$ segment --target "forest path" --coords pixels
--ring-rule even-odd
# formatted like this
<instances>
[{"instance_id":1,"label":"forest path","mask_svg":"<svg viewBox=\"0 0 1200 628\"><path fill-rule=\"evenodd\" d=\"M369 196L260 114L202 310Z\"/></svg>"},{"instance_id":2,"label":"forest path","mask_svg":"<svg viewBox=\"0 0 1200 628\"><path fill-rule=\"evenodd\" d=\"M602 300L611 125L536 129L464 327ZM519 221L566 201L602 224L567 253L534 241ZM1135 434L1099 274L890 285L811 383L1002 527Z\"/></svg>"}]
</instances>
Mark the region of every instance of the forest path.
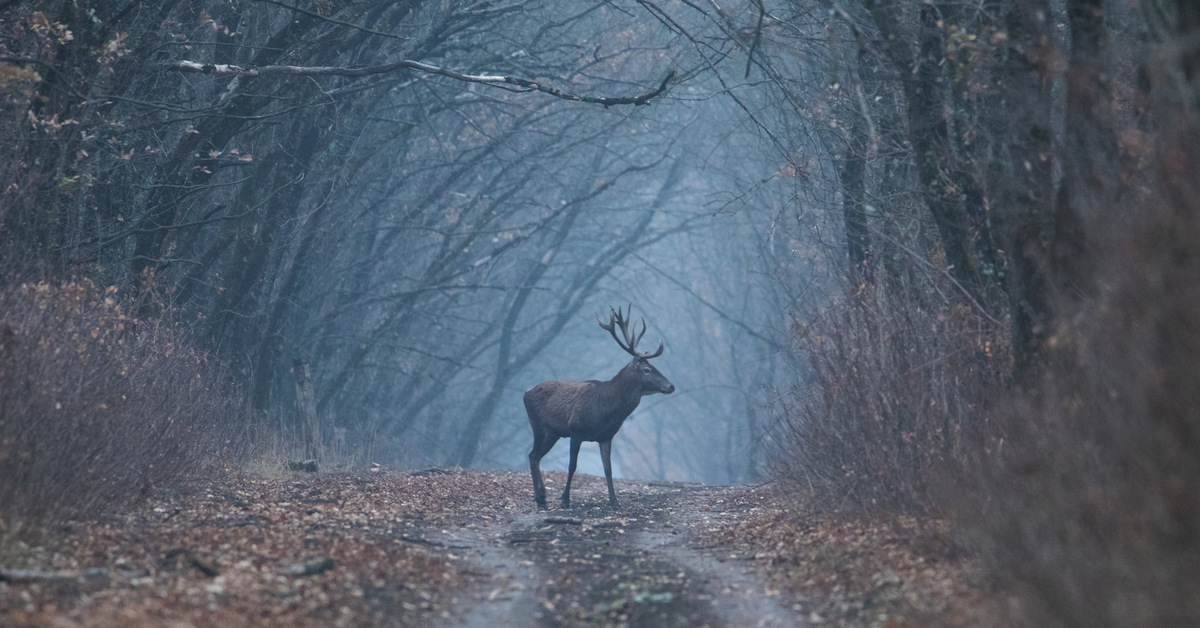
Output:
<instances>
[{"instance_id":1,"label":"forest path","mask_svg":"<svg viewBox=\"0 0 1200 628\"><path fill-rule=\"evenodd\" d=\"M747 569L746 558L724 547L704 543L688 532L696 527L744 515L728 497L746 488L677 483L617 481L620 509L609 508L602 478L576 475L572 509L538 511L528 508L503 521L465 534L453 534L438 541L467 548L466 561L481 577L481 584L452 607L443 625L485 628L501 625L580 626L736 626L798 626L800 605L783 601L789 596L770 587L762 573ZM564 479L561 474L548 474L548 488L561 487Z\"/></svg>"},{"instance_id":2,"label":"forest path","mask_svg":"<svg viewBox=\"0 0 1200 628\"><path fill-rule=\"evenodd\" d=\"M576 474L572 509L537 511L527 471L426 470L312 474L272 471L229 478L182 492L160 490L131 511L100 521L73 522L38 548L11 542L0 546L0 626L74 627L339 626L427 626L481 628L516 626L774 627L824 623L848 626L987 626L996 613L968 558L955 554L938 522L826 522L798 515L794 502L772 487L731 487L617 480L620 509L609 508L603 478ZM566 474L552 471L545 476L552 497L564 485Z\"/></svg>"}]
</instances>

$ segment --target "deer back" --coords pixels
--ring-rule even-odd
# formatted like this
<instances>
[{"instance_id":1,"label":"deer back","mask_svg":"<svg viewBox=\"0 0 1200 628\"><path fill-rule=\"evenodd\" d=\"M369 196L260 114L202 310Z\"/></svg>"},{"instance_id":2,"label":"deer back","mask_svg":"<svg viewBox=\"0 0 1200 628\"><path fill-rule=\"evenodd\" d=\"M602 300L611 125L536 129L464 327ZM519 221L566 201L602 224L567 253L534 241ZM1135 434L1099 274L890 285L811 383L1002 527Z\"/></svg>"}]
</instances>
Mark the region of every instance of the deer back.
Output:
<instances>
[{"instance_id":1,"label":"deer back","mask_svg":"<svg viewBox=\"0 0 1200 628\"><path fill-rule=\"evenodd\" d=\"M673 392L675 387L644 358L639 357L632 360L610 381L557 381L545 382L529 390L525 395L525 404L530 417L555 436L601 441L610 439L639 404L641 397L648 394Z\"/></svg>"}]
</instances>

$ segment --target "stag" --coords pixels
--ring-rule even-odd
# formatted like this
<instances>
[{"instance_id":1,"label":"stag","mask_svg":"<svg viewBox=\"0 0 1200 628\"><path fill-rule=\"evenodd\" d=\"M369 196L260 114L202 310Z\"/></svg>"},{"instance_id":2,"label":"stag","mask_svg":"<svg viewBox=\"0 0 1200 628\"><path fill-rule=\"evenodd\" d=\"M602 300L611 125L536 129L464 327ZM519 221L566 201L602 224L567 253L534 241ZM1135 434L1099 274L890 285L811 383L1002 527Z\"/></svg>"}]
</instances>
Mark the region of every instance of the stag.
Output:
<instances>
[{"instance_id":1,"label":"stag","mask_svg":"<svg viewBox=\"0 0 1200 628\"><path fill-rule=\"evenodd\" d=\"M586 442L598 442L606 479L610 506L615 509L618 504L613 486L611 466L611 441L644 396L658 393L671 394L676 388L648 361L661 355L664 349L662 342L654 353L640 353L635 349L647 329L643 318L640 335L635 322L631 331L629 324L630 305L627 312L610 308L610 318L607 325L596 315L600 327L610 333L619 346L634 358L609 381L550 381L539 384L525 393L524 402L533 432L534 442L529 458L537 506L543 509L547 507L540 462L560 438L570 438L570 456L567 481L561 499L561 508L570 507L570 488L581 444Z\"/></svg>"}]
</instances>

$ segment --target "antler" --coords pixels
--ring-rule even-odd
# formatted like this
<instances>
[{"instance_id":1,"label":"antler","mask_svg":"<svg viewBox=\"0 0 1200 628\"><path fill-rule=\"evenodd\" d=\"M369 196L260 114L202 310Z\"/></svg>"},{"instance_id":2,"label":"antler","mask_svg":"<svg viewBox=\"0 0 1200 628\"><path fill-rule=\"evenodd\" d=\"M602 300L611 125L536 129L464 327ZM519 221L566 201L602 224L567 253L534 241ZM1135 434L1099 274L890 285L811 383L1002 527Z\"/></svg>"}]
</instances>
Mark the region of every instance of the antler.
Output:
<instances>
[{"instance_id":1,"label":"antler","mask_svg":"<svg viewBox=\"0 0 1200 628\"><path fill-rule=\"evenodd\" d=\"M640 353L636 352L637 345L646 331L646 325L643 317L641 321L642 329L639 335L637 331L637 323L633 325L632 334L630 333L628 317L631 313L632 309L631 303L625 313L618 309L610 308L610 319L607 325L596 315L600 327L609 332L622 349L634 356L648 359L660 356L664 350L664 346L661 340L658 349L652 353ZM615 331L618 326L621 330L621 334L624 338L624 343Z\"/></svg>"}]
</instances>

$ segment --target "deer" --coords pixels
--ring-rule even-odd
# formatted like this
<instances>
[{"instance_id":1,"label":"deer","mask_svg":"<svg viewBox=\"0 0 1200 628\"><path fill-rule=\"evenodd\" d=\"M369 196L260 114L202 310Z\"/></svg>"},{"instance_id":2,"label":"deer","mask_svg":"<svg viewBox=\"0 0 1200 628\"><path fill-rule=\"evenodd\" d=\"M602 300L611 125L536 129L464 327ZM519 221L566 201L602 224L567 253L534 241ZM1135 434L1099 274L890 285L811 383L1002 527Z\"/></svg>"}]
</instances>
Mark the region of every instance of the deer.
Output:
<instances>
[{"instance_id":1,"label":"deer","mask_svg":"<svg viewBox=\"0 0 1200 628\"><path fill-rule=\"evenodd\" d=\"M641 334L637 333L637 323L629 328L630 304L627 312L611 308L607 325L596 315L600 327L609 333L621 348L632 356L632 360L609 381L546 381L528 390L524 395L524 403L533 432L534 441L529 460L537 508L547 509L544 483L539 462L561 438L570 438L570 455L567 481L561 497L561 508L570 508L570 488L577 465L578 453L583 442L598 442L607 484L609 504L615 511L619 506L613 486L611 463L612 440L644 396L660 393L672 394L676 387L648 361L663 354L664 346L661 340L656 352L638 353L637 346L646 331L646 323L643 317Z\"/></svg>"}]
</instances>

